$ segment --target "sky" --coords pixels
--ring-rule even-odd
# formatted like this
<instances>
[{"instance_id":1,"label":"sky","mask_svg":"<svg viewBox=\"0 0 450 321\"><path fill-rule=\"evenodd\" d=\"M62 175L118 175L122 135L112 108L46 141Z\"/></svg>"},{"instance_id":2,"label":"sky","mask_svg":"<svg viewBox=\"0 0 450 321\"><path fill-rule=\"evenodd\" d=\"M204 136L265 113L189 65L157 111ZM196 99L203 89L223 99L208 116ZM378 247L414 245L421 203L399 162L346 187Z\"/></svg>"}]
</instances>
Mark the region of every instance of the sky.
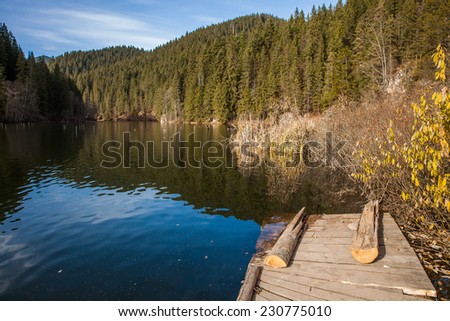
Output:
<instances>
[{"instance_id":1,"label":"sky","mask_svg":"<svg viewBox=\"0 0 450 321\"><path fill-rule=\"evenodd\" d=\"M253 13L267 13L286 19L298 8L306 13L310 12L313 5L335 4L337 0L148 0L94 0L90 1L82 0L73 1L63 0L0 0L0 22L4 22L13 33L25 53L33 51L36 56L42 55L55 56L74 50L87 50L119 45L129 45L149 50L168 41L181 36L198 28Z\"/></svg>"}]
</instances>

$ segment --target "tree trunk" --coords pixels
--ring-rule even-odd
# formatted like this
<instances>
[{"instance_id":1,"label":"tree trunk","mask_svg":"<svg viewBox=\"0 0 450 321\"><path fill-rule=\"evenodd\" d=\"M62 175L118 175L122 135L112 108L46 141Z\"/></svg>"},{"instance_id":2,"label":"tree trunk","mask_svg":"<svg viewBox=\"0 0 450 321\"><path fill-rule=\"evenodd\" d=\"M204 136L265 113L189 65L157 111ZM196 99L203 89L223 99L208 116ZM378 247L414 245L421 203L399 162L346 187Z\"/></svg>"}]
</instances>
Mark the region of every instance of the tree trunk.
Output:
<instances>
[{"instance_id":1,"label":"tree trunk","mask_svg":"<svg viewBox=\"0 0 450 321\"><path fill-rule=\"evenodd\" d=\"M357 231L350 247L352 255L358 262L366 264L372 263L378 257L378 222L379 218L378 207L378 201L371 201L365 206L358 225Z\"/></svg>"},{"instance_id":2,"label":"tree trunk","mask_svg":"<svg viewBox=\"0 0 450 321\"><path fill-rule=\"evenodd\" d=\"M304 207L294 218L288 225L264 261L265 265L273 267L286 267L289 263L293 253L298 241L298 239L305 225L304 219L305 215Z\"/></svg>"}]
</instances>

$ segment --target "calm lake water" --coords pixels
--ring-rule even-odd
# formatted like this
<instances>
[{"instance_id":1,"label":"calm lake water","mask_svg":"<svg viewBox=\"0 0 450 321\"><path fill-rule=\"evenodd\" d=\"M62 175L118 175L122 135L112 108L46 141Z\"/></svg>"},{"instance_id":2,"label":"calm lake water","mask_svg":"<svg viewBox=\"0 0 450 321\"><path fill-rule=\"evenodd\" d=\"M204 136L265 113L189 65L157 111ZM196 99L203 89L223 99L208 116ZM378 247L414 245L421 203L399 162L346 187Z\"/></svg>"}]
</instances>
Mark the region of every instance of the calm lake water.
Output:
<instances>
[{"instance_id":1,"label":"calm lake water","mask_svg":"<svg viewBox=\"0 0 450 321\"><path fill-rule=\"evenodd\" d=\"M285 191L280 187L275 194L270 188L270 178L263 174L245 174L235 166L220 166L214 168L187 166L183 168L170 161L166 168L139 167L136 155L132 153L130 168L103 168L102 144L110 140L122 141L124 133L129 132L131 140L153 141L157 147L153 154L156 160L161 159L160 141L169 141L179 131L181 140L186 140L192 132L199 141L225 141L229 134L225 126L164 125L146 122L64 124L54 123L20 124L0 124L0 300L235 300L248 263L255 250L256 242L263 227L287 218L305 205L311 212L343 212L351 210L342 195L335 200L320 188L330 174L310 175ZM200 160L204 155L190 143L185 143L180 158ZM223 158L230 160L231 155L228 151Z\"/></svg>"}]
</instances>

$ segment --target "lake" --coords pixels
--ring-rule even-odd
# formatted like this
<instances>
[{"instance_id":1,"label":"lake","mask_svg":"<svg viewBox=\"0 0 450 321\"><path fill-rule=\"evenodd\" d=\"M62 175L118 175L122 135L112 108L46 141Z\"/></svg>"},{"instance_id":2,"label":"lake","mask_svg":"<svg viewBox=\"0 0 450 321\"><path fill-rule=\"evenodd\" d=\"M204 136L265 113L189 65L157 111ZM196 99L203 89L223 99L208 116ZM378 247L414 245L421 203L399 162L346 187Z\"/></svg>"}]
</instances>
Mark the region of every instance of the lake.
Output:
<instances>
[{"instance_id":1,"label":"lake","mask_svg":"<svg viewBox=\"0 0 450 321\"><path fill-rule=\"evenodd\" d=\"M148 122L88 122L84 123L44 123L0 124L0 300L235 300L248 263L256 249L256 244L262 230L274 222L285 221L305 205L310 212L342 212L358 210L359 204L349 204L346 196L330 197L330 191L339 188L339 180L324 189L323 183L335 174L325 171L308 175L285 190L279 187L273 192L271 180L263 171L247 173L234 164L232 155L228 149L212 148L214 158L206 160L205 149L195 147L209 141L226 143L229 133L224 125L163 124ZM124 144L124 132L132 143L131 154L117 166L113 159L120 154L116 144ZM164 142L170 147L179 146L179 153L166 152ZM141 158L141 151L135 142L141 142L145 157ZM162 165L149 166L149 158ZM285 186L280 178L276 178L280 186Z\"/></svg>"}]
</instances>

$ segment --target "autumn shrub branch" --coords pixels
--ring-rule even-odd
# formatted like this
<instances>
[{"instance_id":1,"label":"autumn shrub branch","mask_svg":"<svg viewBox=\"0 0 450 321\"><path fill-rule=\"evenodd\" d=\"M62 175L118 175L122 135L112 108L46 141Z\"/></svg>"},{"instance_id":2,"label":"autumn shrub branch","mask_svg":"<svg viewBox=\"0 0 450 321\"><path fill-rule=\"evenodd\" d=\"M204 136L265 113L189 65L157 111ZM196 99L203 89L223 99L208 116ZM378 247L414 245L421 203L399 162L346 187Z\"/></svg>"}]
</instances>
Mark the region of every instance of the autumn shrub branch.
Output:
<instances>
[{"instance_id":1,"label":"autumn shrub branch","mask_svg":"<svg viewBox=\"0 0 450 321\"><path fill-rule=\"evenodd\" d=\"M450 193L447 182L450 178L449 149L450 133L450 100L446 83L446 50L440 44L432 58L437 70L435 76L441 87L431 95L431 100L422 96L419 103L412 104L413 120L409 136L397 130L392 120L383 138L377 141L377 153L369 152L362 145L354 153L355 160L358 165L352 176L359 180L367 190L377 190L379 196L389 196L389 202L399 204L406 208L405 219L409 220L413 219L416 224L431 230L435 229L450 230ZM380 186L385 187L380 193Z\"/></svg>"}]
</instances>

